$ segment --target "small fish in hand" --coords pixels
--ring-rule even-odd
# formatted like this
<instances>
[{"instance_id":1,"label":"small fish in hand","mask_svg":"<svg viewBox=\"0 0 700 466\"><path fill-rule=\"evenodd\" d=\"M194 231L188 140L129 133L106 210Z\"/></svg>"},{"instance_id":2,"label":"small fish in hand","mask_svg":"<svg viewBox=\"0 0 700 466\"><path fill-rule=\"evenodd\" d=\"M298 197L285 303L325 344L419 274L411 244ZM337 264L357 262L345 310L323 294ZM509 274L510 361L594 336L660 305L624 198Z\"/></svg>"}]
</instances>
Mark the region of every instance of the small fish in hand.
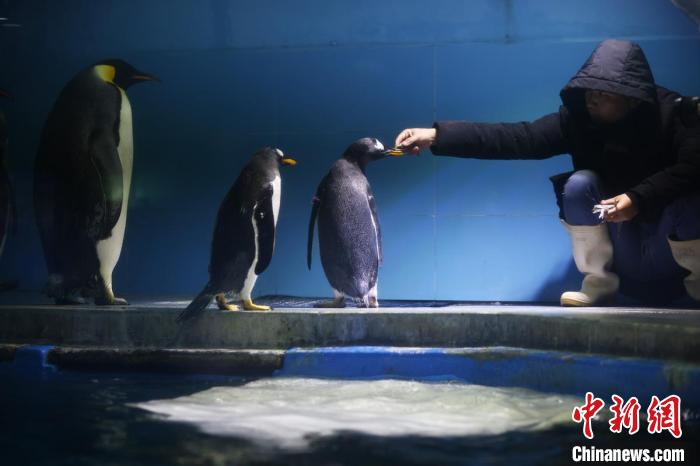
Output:
<instances>
[{"instance_id":1,"label":"small fish in hand","mask_svg":"<svg viewBox=\"0 0 700 466\"><path fill-rule=\"evenodd\" d=\"M609 205L595 204L592 211L595 214L597 214L600 220L604 220L605 216L605 213L614 208L616 206L612 205Z\"/></svg>"}]
</instances>

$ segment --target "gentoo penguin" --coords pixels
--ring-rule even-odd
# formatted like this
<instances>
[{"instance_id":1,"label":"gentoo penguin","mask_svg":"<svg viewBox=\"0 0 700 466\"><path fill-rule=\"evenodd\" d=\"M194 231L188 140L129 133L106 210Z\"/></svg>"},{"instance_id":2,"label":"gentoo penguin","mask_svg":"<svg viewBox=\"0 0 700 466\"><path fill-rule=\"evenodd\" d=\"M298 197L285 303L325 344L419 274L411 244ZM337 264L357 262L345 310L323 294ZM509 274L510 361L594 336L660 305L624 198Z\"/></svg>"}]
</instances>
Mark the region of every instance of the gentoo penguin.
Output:
<instances>
[{"instance_id":1,"label":"gentoo penguin","mask_svg":"<svg viewBox=\"0 0 700 466\"><path fill-rule=\"evenodd\" d=\"M264 272L270 263L274 249L276 229L281 199L281 181L279 169L280 165L297 165L295 160L285 156L281 150L270 147L265 147L254 154L249 162L243 169L221 204L218 213L213 238L209 268L209 281L202 291L177 318L179 322L191 319L200 315L215 296L220 310L238 310L237 305L226 302L225 293L231 293L240 296L245 310L270 310L269 306L260 306L253 303L251 293L258 276Z\"/></svg>"},{"instance_id":2,"label":"gentoo penguin","mask_svg":"<svg viewBox=\"0 0 700 466\"><path fill-rule=\"evenodd\" d=\"M16 213L14 195L9 175L7 155L8 135L6 121L4 113L0 112L0 258L2 255L7 238L10 232L15 232L16 226ZM10 97L7 92L0 89L0 97ZM0 284L0 288L4 288L4 284Z\"/></svg>"},{"instance_id":3,"label":"gentoo penguin","mask_svg":"<svg viewBox=\"0 0 700 466\"><path fill-rule=\"evenodd\" d=\"M314 307L345 307L345 296L356 298L363 307L378 307L377 292L378 268L382 261L381 231L376 205L370 185L365 175L366 166L369 162L390 156L402 156L404 151L392 149L386 151L381 142L373 138L364 138L356 141L347 148L340 159L335 162L318 187L313 201L308 233L307 256L308 267L311 267L314 227L318 218L320 256L325 274L333 289L334 301L317 303Z\"/></svg>"},{"instance_id":4,"label":"gentoo penguin","mask_svg":"<svg viewBox=\"0 0 700 466\"><path fill-rule=\"evenodd\" d=\"M130 85L158 79L154 76L141 72L122 60L111 59L102 61L81 71L63 88L49 115L42 134L35 165L34 192L35 212L49 274L49 295L59 304L74 304L83 303L87 294L94 296L96 304L127 304L124 299L115 298L112 288L112 273L120 256L125 230L133 161L132 111L126 92Z\"/></svg>"}]
</instances>

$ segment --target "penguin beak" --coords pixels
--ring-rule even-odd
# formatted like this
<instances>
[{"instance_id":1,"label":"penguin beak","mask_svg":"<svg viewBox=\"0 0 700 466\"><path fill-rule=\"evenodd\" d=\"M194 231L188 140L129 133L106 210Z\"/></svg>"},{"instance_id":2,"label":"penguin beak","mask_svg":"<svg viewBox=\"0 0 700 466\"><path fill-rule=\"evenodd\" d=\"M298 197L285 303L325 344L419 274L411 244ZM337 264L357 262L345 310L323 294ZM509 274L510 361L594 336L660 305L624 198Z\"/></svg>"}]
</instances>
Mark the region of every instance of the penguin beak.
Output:
<instances>
[{"instance_id":1,"label":"penguin beak","mask_svg":"<svg viewBox=\"0 0 700 466\"><path fill-rule=\"evenodd\" d=\"M6 91L2 89L0 89L0 97L4 97L10 99L12 98L11 94L10 94Z\"/></svg>"},{"instance_id":2,"label":"penguin beak","mask_svg":"<svg viewBox=\"0 0 700 466\"><path fill-rule=\"evenodd\" d=\"M154 75L141 72L138 72L138 73L131 76L131 80L137 83L139 82L154 81L159 83L163 83L162 82L158 77Z\"/></svg>"},{"instance_id":3,"label":"penguin beak","mask_svg":"<svg viewBox=\"0 0 700 466\"><path fill-rule=\"evenodd\" d=\"M282 159L282 164L290 166L295 166L297 163L297 161L291 158L286 157Z\"/></svg>"},{"instance_id":4,"label":"penguin beak","mask_svg":"<svg viewBox=\"0 0 700 466\"><path fill-rule=\"evenodd\" d=\"M405 151L399 148L391 148L393 149L388 149L384 151L383 152L384 155L389 156L397 157L405 155Z\"/></svg>"}]
</instances>

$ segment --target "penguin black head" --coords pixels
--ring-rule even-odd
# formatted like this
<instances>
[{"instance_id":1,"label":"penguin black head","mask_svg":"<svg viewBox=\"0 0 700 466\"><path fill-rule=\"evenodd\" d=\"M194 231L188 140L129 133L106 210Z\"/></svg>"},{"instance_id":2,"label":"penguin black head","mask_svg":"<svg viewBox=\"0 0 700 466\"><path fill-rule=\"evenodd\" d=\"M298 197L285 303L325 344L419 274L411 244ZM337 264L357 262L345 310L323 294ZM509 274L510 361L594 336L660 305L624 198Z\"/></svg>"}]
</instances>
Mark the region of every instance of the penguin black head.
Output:
<instances>
[{"instance_id":1,"label":"penguin black head","mask_svg":"<svg viewBox=\"0 0 700 466\"><path fill-rule=\"evenodd\" d=\"M155 81L160 82L160 79L153 75L142 72L138 70L128 63L119 59L108 59L96 63L93 67L100 78L107 82L115 84L124 90L128 89L131 85L149 81Z\"/></svg>"},{"instance_id":2,"label":"penguin black head","mask_svg":"<svg viewBox=\"0 0 700 466\"><path fill-rule=\"evenodd\" d=\"M254 157L263 159L267 161L275 163L278 166L286 165L289 166L293 166L297 164L296 160L292 158L286 156L280 149L269 146L267 146L255 152Z\"/></svg>"},{"instance_id":3,"label":"penguin black head","mask_svg":"<svg viewBox=\"0 0 700 466\"><path fill-rule=\"evenodd\" d=\"M385 149L383 144L378 139L366 137L357 140L348 147L343 154L343 158L355 163L363 167L368 163L377 160L385 158L389 156L399 156L403 154L403 152L390 149Z\"/></svg>"}]
</instances>

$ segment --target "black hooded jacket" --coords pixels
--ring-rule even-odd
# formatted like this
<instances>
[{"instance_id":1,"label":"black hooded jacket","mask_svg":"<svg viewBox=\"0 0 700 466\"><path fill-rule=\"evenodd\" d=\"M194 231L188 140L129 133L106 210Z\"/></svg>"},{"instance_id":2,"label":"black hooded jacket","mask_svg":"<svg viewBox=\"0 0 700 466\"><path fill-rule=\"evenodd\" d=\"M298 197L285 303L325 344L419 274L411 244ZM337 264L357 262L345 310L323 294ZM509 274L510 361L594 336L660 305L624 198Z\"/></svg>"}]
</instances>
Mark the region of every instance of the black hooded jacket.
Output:
<instances>
[{"instance_id":1,"label":"black hooded jacket","mask_svg":"<svg viewBox=\"0 0 700 466\"><path fill-rule=\"evenodd\" d=\"M656 85L644 53L638 45L627 41L610 39L600 43L586 62L560 93L563 104L558 111L531 122L489 124L458 121L436 122L437 138L431 149L433 154L485 159L542 159L565 153L571 154L575 170L589 169L596 172L614 196L625 192L639 209L643 219L654 219L670 201L700 191L700 124L689 128L681 122L675 101L680 95ZM585 90L604 91L638 99L642 102L621 122L607 126L596 125L589 117L585 103ZM560 189L570 173L552 177L556 189Z\"/></svg>"}]
</instances>

